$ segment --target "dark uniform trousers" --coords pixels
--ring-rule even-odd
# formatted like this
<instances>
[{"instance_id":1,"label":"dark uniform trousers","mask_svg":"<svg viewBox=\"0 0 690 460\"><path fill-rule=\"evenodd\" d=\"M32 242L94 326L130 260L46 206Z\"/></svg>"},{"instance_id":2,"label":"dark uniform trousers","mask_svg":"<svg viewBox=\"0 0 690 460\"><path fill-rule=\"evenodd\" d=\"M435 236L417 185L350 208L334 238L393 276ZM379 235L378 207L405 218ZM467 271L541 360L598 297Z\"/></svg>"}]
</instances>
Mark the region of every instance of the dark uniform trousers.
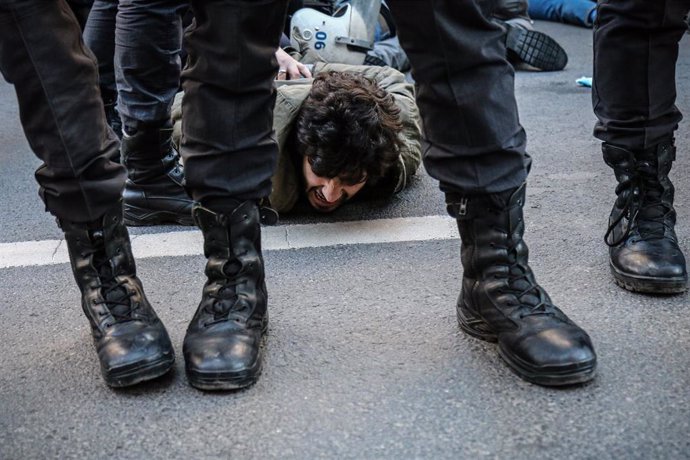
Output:
<instances>
[{"instance_id":1,"label":"dark uniform trousers","mask_svg":"<svg viewBox=\"0 0 690 460\"><path fill-rule=\"evenodd\" d=\"M514 92L514 70L505 57L504 31L489 19L495 2L478 0L393 0L389 2L397 22L401 41L410 58L418 88L418 98L429 143L424 160L428 172L440 181L442 190L472 194L501 192L519 186L527 176L531 159L525 152L526 136L519 122ZM185 35L189 57L181 78L185 89L182 152L185 163L186 184L194 199L202 202L224 197L243 199L260 198L269 194L277 150L272 133L273 79L277 66L273 54L278 45L287 6L286 0L191 1L196 20ZM47 208L55 214L75 221L96 218L118 197L125 177L121 167L108 161L118 144L112 132L107 129L100 104L95 63L79 37L77 23L62 0L5 0L0 7L0 67L7 80L16 85L23 124L32 147L45 163L37 174Z\"/></svg>"},{"instance_id":2,"label":"dark uniform trousers","mask_svg":"<svg viewBox=\"0 0 690 460\"><path fill-rule=\"evenodd\" d=\"M86 222L99 218L119 199L124 185L126 173L123 167L109 160L118 152L119 144L116 135L108 128L98 90L98 77L93 56L86 48L81 40L79 24L65 1L28 0L1 0L0 5L0 70L7 81L15 86L22 125L32 150L43 162L36 172L36 178L40 186L40 194L48 210L59 218L77 222Z\"/></svg>"},{"instance_id":3,"label":"dark uniform trousers","mask_svg":"<svg viewBox=\"0 0 690 460\"><path fill-rule=\"evenodd\" d=\"M531 162L526 152L526 134L519 122L517 106L514 94L514 69L506 58L505 33L501 26L489 20L497 2L493 0L389 0L388 4L398 27L399 39L410 59L413 76L417 84L417 97L428 145L424 154L424 165L429 174L440 181L442 191L476 194L501 192L518 186L525 181Z\"/></svg>"},{"instance_id":4,"label":"dark uniform trousers","mask_svg":"<svg viewBox=\"0 0 690 460\"><path fill-rule=\"evenodd\" d=\"M649 148L672 136L682 116L675 105L676 95L675 75L679 41L687 31L687 25L684 19L690 9L690 0L600 0L594 31L593 107L598 120L593 133L600 140L628 149Z\"/></svg>"},{"instance_id":5,"label":"dark uniform trousers","mask_svg":"<svg viewBox=\"0 0 690 460\"><path fill-rule=\"evenodd\" d=\"M170 121L170 110L175 94L179 91L181 64L180 56L182 44L182 16L188 8L188 0L95 0L84 31L84 41L97 58L98 62L101 88L114 93L119 90L118 111L124 121L125 126L136 128L139 123L156 125Z\"/></svg>"},{"instance_id":6,"label":"dark uniform trousers","mask_svg":"<svg viewBox=\"0 0 690 460\"><path fill-rule=\"evenodd\" d=\"M36 174L47 209L58 217L77 222L91 221L103 215L120 197L125 179L124 167L110 161L119 148L117 138L107 126L99 92L95 58L84 45L76 19L64 0L3 0L0 5L0 68L6 80L15 86L19 102L21 121L32 149L44 162ZM238 199L259 199L269 194L277 156L277 148L272 131L272 114L274 99L273 79L278 67L274 57L282 30L287 7L287 0L228 0L190 2L197 18L186 34L189 52L188 65L182 76L186 94L183 104L187 115L183 127L182 155L185 161L186 184L194 199L203 202L212 197L232 197Z\"/></svg>"}]
</instances>

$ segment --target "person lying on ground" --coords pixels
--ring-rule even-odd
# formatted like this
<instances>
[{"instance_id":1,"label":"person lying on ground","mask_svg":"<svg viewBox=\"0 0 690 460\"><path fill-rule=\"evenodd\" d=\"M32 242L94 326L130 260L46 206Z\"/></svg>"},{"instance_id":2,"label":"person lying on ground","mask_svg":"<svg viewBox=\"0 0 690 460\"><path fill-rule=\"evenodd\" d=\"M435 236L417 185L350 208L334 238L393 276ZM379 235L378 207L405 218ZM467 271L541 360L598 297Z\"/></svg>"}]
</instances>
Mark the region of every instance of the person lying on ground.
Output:
<instances>
[{"instance_id":1,"label":"person lying on ground","mask_svg":"<svg viewBox=\"0 0 690 460\"><path fill-rule=\"evenodd\" d=\"M314 62L313 72L317 77L276 81L277 97L274 112L274 128L279 148L278 164L273 179L273 188L269 198L271 207L280 213L290 212L300 200L305 201L318 212L332 212L356 195L361 199L389 197L405 188L421 161L421 132L419 115L412 84L406 81L403 74L389 67L343 65ZM182 117L180 92L173 106L174 140L178 144Z\"/></svg>"}]
</instances>

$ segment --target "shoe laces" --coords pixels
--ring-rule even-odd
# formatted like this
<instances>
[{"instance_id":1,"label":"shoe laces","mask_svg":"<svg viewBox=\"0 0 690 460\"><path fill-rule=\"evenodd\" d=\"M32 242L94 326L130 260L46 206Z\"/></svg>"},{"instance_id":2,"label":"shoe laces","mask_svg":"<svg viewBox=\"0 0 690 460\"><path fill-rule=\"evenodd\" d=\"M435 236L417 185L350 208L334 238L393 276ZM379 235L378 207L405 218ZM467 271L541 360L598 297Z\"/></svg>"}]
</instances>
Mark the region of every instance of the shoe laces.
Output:
<instances>
[{"instance_id":1,"label":"shoe laces","mask_svg":"<svg viewBox=\"0 0 690 460\"><path fill-rule=\"evenodd\" d=\"M100 283L98 287L101 291L102 299L95 302L97 304L105 304L108 310L114 318L116 322L124 322L133 320L133 312L139 308L139 304L131 302L130 298L134 295L134 292L129 292L125 287L126 281L122 280L118 281L112 270L109 259L105 256L105 249L101 247L85 251L84 256L86 257L94 255L94 265L99 275L99 279Z\"/></svg>"},{"instance_id":2,"label":"shoe laces","mask_svg":"<svg viewBox=\"0 0 690 460\"><path fill-rule=\"evenodd\" d=\"M663 238L667 228L672 228L666 217L673 211L670 207L662 202L663 189L657 178L656 164L648 161L640 161L635 164L632 174L627 168L614 167L615 174L630 174L629 180L620 183L616 190L617 195L628 189L627 197L619 215L609 226L604 238L607 245L611 247L617 246L627 239L635 229L645 239ZM628 218L624 231L620 237L611 242L610 237L614 230L624 218Z\"/></svg>"},{"instance_id":3,"label":"shoe laces","mask_svg":"<svg viewBox=\"0 0 690 460\"><path fill-rule=\"evenodd\" d=\"M498 274L494 275L494 279L506 279L506 286L499 289L499 292L513 295L517 302L507 304L511 307L526 309L520 313L520 318L536 315L554 315L554 306L547 297L545 291L535 282L531 269L518 261L516 245L511 246L492 243L493 247L499 248L507 250L510 260L505 266L509 269L506 274Z\"/></svg>"}]
</instances>

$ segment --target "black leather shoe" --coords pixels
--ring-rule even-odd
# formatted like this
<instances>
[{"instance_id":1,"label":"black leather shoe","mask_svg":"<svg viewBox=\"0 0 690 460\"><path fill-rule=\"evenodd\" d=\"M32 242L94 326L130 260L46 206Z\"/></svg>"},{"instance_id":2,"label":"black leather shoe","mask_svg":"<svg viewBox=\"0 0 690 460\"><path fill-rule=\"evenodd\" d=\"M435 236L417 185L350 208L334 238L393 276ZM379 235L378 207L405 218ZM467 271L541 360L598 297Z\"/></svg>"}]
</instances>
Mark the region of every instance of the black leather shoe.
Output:
<instances>
[{"instance_id":1,"label":"black leather shoe","mask_svg":"<svg viewBox=\"0 0 690 460\"><path fill-rule=\"evenodd\" d=\"M517 18L522 18L530 20L528 13L528 0L497 0L495 4L494 8L491 14L493 17L504 21Z\"/></svg>"},{"instance_id":2,"label":"black leather shoe","mask_svg":"<svg viewBox=\"0 0 690 460\"><path fill-rule=\"evenodd\" d=\"M123 193L125 224L132 226L141 226L167 224L194 225L192 214L193 201L183 187L184 173L179 161L179 155L172 145L172 128L166 127L141 125L133 132L124 134L121 148L123 164L127 167L128 176Z\"/></svg>"},{"instance_id":3,"label":"black leather shoe","mask_svg":"<svg viewBox=\"0 0 690 460\"><path fill-rule=\"evenodd\" d=\"M604 160L613 168L619 184L616 189L617 198L610 215L609 226L605 239L609 246L610 266L616 283L628 290L645 293L668 294L685 292L687 285L687 274L685 258L678 244L674 228L676 219L676 214L673 206L674 188L668 177L675 155L673 140L668 140L652 148L635 152L606 143L602 145Z\"/></svg>"},{"instance_id":4,"label":"black leather shoe","mask_svg":"<svg viewBox=\"0 0 690 460\"><path fill-rule=\"evenodd\" d=\"M208 260L205 272L208 279L204 287L200 304L188 328L184 341L183 350L187 375L191 385L201 390L228 390L246 387L256 382L262 370L262 339L268 327L267 298L260 238L260 220L258 205L251 200L238 204L234 211L227 214L217 213L198 205L194 208L194 216L204 235L204 252Z\"/></svg>"},{"instance_id":5,"label":"black leather shoe","mask_svg":"<svg viewBox=\"0 0 690 460\"><path fill-rule=\"evenodd\" d=\"M548 35L542 32L525 28L510 22L504 22L507 29L506 40L507 56L512 63L523 63L536 69L544 71L556 71L564 69L568 61L567 53L555 40Z\"/></svg>"},{"instance_id":6,"label":"black leather shoe","mask_svg":"<svg viewBox=\"0 0 690 460\"><path fill-rule=\"evenodd\" d=\"M136 271L127 230L122 221L122 204L120 203L97 221L85 224L60 220L59 224L64 231L74 275L82 294L82 307L92 327L92 333L100 362L102 374L107 384L113 387L122 387L153 379L166 373L172 368L174 361L174 352L166 330L145 296L141 282L136 275Z\"/></svg>"},{"instance_id":7,"label":"black leather shoe","mask_svg":"<svg viewBox=\"0 0 690 460\"><path fill-rule=\"evenodd\" d=\"M464 331L480 339L497 342L499 354L515 373L527 381L546 386L558 386L582 383L591 380L595 374L596 356L589 336L554 305L546 292L537 283L528 263L528 249L523 240L524 226L522 210L525 200L525 184L518 188L501 194L466 196L447 194L448 211L457 221L462 241L461 256L464 272L461 292L457 306L458 322Z\"/></svg>"}]
</instances>

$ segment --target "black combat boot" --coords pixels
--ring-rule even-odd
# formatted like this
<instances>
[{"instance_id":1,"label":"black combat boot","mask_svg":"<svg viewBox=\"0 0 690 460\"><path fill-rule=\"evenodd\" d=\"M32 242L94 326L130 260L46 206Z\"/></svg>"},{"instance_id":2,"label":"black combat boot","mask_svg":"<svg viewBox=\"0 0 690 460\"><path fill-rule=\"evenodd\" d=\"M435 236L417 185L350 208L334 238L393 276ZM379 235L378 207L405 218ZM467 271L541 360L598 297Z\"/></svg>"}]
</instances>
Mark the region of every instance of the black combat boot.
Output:
<instances>
[{"instance_id":1,"label":"black combat boot","mask_svg":"<svg viewBox=\"0 0 690 460\"><path fill-rule=\"evenodd\" d=\"M192 386L205 390L222 390L242 388L254 383L260 375L262 363L261 341L268 327L267 300L261 244L259 208L254 201L237 202L235 210L226 214L216 213L197 204L194 209L194 217L204 236L204 252L208 260L205 271L207 279L199 306L187 330L183 348L188 378Z\"/></svg>"},{"instance_id":2,"label":"black combat boot","mask_svg":"<svg viewBox=\"0 0 690 460\"><path fill-rule=\"evenodd\" d=\"M523 239L523 207L525 200L525 184L518 188L502 193L463 197L459 195L447 194L448 211L457 221L462 243L461 258L464 271L461 293L458 300L457 313L460 327L472 336L489 341L497 341L499 354L519 376L533 383L549 386L567 385L585 382L593 378L596 365L596 357L589 335L569 319L561 310L554 306L546 292L537 283L528 263L528 249Z\"/></svg>"},{"instance_id":3,"label":"black combat boot","mask_svg":"<svg viewBox=\"0 0 690 460\"><path fill-rule=\"evenodd\" d=\"M674 229L676 214L673 206L674 188L668 177L675 155L675 147L672 139L645 150L632 151L604 143L602 147L605 162L614 169L618 185L616 189L617 199L612 210L605 239L609 246L610 266L616 283L628 290L647 293L669 294L685 292L687 283L687 275L685 259L679 247Z\"/></svg>"},{"instance_id":4,"label":"black combat boot","mask_svg":"<svg viewBox=\"0 0 690 460\"><path fill-rule=\"evenodd\" d=\"M175 223L183 225L194 225L191 213L193 202L183 187L184 174L179 161L179 155L172 145L172 128L168 127L139 125L133 132L126 127L121 149L123 162L128 172L128 177L123 194L125 223L132 226L155 225L169 223Z\"/></svg>"},{"instance_id":5,"label":"black combat boot","mask_svg":"<svg viewBox=\"0 0 690 460\"><path fill-rule=\"evenodd\" d=\"M107 384L113 387L124 387L161 376L173 368L174 352L166 330L146 298L141 282L137 276L129 238L122 216L122 204L118 203L99 220L89 223L74 223L63 220L58 221L64 231L74 275L82 294L82 308L90 322L103 376Z\"/></svg>"}]
</instances>

